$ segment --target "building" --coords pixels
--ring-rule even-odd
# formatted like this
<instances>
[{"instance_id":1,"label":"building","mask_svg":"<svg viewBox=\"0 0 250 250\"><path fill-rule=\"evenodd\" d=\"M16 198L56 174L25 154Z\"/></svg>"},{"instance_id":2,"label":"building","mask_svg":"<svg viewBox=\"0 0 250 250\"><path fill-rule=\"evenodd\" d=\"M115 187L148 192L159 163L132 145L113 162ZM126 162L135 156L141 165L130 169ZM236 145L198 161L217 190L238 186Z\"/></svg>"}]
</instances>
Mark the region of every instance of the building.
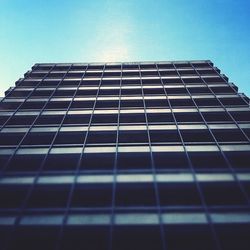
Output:
<instances>
[{"instance_id":1,"label":"building","mask_svg":"<svg viewBox=\"0 0 250 250\"><path fill-rule=\"evenodd\" d=\"M89 64L36 64L20 79L16 82L16 86L7 90L0 104L0 164L1 168L0 189L0 249L6 250L23 249L47 249L126 250L130 249L157 250L215 250L250 250L250 116L249 99L243 94L237 92L237 87L208 60L192 61Z\"/></svg>"}]
</instances>

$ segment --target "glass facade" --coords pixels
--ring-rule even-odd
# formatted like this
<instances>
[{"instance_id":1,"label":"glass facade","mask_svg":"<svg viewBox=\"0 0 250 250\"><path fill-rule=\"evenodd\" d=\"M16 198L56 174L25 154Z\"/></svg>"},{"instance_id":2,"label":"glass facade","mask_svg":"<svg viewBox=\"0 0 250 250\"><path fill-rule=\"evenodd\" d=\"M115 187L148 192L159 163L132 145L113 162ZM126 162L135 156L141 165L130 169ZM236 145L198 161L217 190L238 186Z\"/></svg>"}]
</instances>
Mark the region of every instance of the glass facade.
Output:
<instances>
[{"instance_id":1,"label":"glass facade","mask_svg":"<svg viewBox=\"0 0 250 250\"><path fill-rule=\"evenodd\" d=\"M25 249L52 249L123 250L127 249L162 250L202 249L207 250L248 250L250 246L250 118L249 98L238 92L237 87L208 60L199 61L178 61L129 63L37 64L10 88L0 102L0 249L6 250Z\"/></svg>"}]
</instances>

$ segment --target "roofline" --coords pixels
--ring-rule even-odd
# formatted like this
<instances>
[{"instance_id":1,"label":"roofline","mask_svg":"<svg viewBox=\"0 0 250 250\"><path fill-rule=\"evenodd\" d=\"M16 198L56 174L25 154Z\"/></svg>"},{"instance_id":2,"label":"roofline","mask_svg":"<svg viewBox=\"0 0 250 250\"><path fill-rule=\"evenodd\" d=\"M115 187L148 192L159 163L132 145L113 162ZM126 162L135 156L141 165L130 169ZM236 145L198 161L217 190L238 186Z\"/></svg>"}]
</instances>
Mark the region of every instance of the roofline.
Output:
<instances>
[{"instance_id":1,"label":"roofline","mask_svg":"<svg viewBox=\"0 0 250 250\"><path fill-rule=\"evenodd\" d=\"M61 66L66 65L64 66L73 65L87 65L85 64L92 65L102 65L106 64L106 65L131 64L142 64L159 63L212 63L212 61L210 60L176 60L174 61L136 61L130 62L132 61L122 62L87 62L83 63L83 62L62 63L38 63L34 64L34 66L38 66L45 65L45 66L52 65L59 65Z\"/></svg>"}]
</instances>

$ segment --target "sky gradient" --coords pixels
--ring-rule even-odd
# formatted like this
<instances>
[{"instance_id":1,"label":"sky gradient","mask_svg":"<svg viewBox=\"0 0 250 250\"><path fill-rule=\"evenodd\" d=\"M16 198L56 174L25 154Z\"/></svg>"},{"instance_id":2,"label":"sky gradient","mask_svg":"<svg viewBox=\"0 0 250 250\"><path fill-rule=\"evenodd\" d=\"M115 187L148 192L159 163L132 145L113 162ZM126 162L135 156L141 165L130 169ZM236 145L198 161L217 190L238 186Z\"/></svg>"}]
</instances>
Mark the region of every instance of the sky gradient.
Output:
<instances>
[{"instance_id":1,"label":"sky gradient","mask_svg":"<svg viewBox=\"0 0 250 250\"><path fill-rule=\"evenodd\" d=\"M97 62L112 61L119 62L124 61L193 60L211 59L228 77L230 81L235 83L239 88L239 92L243 92L250 97L250 1L246 0L194 0L190 1L184 0L96 0L89 1L83 0L60 1L56 0L38 0L34 1L24 0L0 0L0 96L21 77L34 63L53 62Z\"/></svg>"}]
</instances>

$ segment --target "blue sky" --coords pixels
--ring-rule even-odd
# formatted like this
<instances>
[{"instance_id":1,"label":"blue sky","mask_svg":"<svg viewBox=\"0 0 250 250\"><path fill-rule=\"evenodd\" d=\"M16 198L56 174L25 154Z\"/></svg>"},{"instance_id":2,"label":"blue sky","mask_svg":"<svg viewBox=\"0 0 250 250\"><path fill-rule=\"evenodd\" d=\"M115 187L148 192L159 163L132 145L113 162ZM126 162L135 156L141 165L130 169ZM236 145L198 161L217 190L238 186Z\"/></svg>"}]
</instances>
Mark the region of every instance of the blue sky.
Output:
<instances>
[{"instance_id":1,"label":"blue sky","mask_svg":"<svg viewBox=\"0 0 250 250\"><path fill-rule=\"evenodd\" d=\"M228 76L230 81L239 86L239 91L250 95L250 0L194 0L190 1L184 0L75 0L68 1L58 0L38 0L34 1L22 0L0 0L0 95L19 78L36 62L67 62L126 61L210 59Z\"/></svg>"}]
</instances>

